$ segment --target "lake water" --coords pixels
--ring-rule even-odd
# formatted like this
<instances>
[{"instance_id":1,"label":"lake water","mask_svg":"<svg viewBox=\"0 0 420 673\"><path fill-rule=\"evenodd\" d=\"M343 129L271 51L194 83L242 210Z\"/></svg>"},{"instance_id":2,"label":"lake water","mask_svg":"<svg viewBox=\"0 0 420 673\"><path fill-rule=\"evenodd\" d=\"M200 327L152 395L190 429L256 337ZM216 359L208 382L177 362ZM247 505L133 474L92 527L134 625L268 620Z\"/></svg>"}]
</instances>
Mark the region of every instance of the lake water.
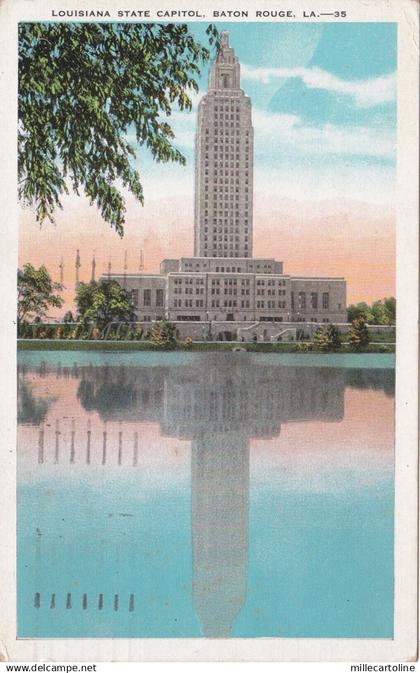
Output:
<instances>
[{"instance_id":1,"label":"lake water","mask_svg":"<svg viewBox=\"0 0 420 673\"><path fill-rule=\"evenodd\" d=\"M224 353L121 353L32 351L18 353L18 633L20 637L303 637L393 638L394 362L393 355L307 355Z\"/></svg>"}]
</instances>

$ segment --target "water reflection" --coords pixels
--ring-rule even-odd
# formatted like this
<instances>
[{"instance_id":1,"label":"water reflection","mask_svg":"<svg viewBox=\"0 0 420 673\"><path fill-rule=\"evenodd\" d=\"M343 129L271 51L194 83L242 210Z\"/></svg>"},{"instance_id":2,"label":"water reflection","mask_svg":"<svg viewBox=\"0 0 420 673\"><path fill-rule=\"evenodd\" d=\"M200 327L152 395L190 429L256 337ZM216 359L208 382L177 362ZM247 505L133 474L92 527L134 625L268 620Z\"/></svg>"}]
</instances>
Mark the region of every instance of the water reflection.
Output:
<instances>
[{"instance_id":1,"label":"water reflection","mask_svg":"<svg viewBox=\"0 0 420 673\"><path fill-rule=\"evenodd\" d=\"M191 511L192 599L195 612L200 621L202 634L208 637L230 637L236 620L246 601L249 547L250 443L253 439L269 440L280 435L282 424L307 422L340 423L345 416L345 388L382 391L390 397L394 393L393 370L379 369L353 369L260 365L255 358L219 354L203 356L201 360L185 361L175 366L51 366L44 363L39 367L19 369L20 423L39 424L38 464L60 463L61 418L54 418L54 407L47 419L48 405L42 397L36 399L24 379L31 375L40 380L53 376L57 381L73 379L78 383L76 397L88 418L82 441L75 419L71 419L67 462L74 464L81 460L89 466L92 462L92 451L99 447L98 463L104 467L109 459L107 424L118 423L117 443L113 443L113 464L121 466L129 435L131 466L138 467L139 430L129 431L132 424L153 422L159 424L161 436L191 441ZM94 423L95 415L101 419L103 426Z\"/></svg>"},{"instance_id":2,"label":"water reflection","mask_svg":"<svg viewBox=\"0 0 420 673\"><path fill-rule=\"evenodd\" d=\"M17 418L18 425L19 424L39 425L46 417L50 404L48 400L37 396L33 393L30 385L23 377L19 377L18 382L18 395Z\"/></svg>"}]
</instances>

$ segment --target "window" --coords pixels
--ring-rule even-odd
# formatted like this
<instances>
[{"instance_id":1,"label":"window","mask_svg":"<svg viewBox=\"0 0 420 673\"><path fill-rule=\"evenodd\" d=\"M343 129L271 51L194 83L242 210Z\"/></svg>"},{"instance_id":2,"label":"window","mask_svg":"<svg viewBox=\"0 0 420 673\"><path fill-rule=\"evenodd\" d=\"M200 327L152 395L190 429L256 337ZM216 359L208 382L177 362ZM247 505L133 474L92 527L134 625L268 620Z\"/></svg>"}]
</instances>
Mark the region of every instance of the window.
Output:
<instances>
[{"instance_id":1,"label":"window","mask_svg":"<svg viewBox=\"0 0 420 673\"><path fill-rule=\"evenodd\" d=\"M306 299L305 292L302 291L298 293L298 308L301 309L305 309L306 307Z\"/></svg>"},{"instance_id":2,"label":"window","mask_svg":"<svg viewBox=\"0 0 420 673\"><path fill-rule=\"evenodd\" d=\"M156 292L156 306L158 307L162 307L164 304L163 289L157 289Z\"/></svg>"},{"instance_id":3,"label":"window","mask_svg":"<svg viewBox=\"0 0 420 673\"><path fill-rule=\"evenodd\" d=\"M149 289L145 289L143 293L143 302L144 306L151 306L151 290Z\"/></svg>"},{"instance_id":4,"label":"window","mask_svg":"<svg viewBox=\"0 0 420 673\"><path fill-rule=\"evenodd\" d=\"M311 308L313 309L317 309L318 307L318 293L316 292L311 292Z\"/></svg>"},{"instance_id":5,"label":"window","mask_svg":"<svg viewBox=\"0 0 420 673\"><path fill-rule=\"evenodd\" d=\"M137 308L138 306L138 301L139 297L138 294L138 289L134 289L132 290L131 291L131 302L133 305L133 306Z\"/></svg>"},{"instance_id":6,"label":"window","mask_svg":"<svg viewBox=\"0 0 420 673\"><path fill-rule=\"evenodd\" d=\"M322 305L323 309L329 309L329 292L324 292L322 296Z\"/></svg>"}]
</instances>

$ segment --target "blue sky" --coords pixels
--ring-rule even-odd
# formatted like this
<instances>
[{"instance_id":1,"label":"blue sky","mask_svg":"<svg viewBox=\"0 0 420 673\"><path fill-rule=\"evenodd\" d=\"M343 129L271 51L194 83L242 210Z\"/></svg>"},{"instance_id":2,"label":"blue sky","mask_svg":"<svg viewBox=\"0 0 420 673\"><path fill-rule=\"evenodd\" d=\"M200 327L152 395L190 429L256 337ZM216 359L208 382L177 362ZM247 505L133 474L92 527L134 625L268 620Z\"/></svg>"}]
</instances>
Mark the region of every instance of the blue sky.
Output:
<instances>
[{"instance_id":1,"label":"blue sky","mask_svg":"<svg viewBox=\"0 0 420 673\"><path fill-rule=\"evenodd\" d=\"M372 202L390 202L393 198L393 185L395 174L397 26L391 23L242 23L217 23L219 30L229 30L230 42L241 62L241 86L252 101L255 136L255 187L269 183L283 184L288 193L308 192L311 198L342 197L359 198ZM141 151L140 169L147 169L144 174L145 184L153 188L154 178L163 177L171 182L174 191L183 190L192 184L197 96L193 96L193 110L189 113L175 112L170 121L176 134L175 143L188 158L187 168L153 166ZM199 40L206 41L205 29L208 24L192 23L189 28ZM200 95L206 91L209 66L205 66L200 81Z\"/></svg>"}]
</instances>

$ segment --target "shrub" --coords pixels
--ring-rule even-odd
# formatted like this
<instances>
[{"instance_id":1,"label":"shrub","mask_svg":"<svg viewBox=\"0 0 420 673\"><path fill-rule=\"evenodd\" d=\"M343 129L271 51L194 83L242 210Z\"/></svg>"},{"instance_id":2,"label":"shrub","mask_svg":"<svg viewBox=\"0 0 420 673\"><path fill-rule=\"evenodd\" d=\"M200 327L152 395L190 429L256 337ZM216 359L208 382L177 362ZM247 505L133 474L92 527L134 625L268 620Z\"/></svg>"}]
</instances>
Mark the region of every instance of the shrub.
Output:
<instances>
[{"instance_id":1,"label":"shrub","mask_svg":"<svg viewBox=\"0 0 420 673\"><path fill-rule=\"evenodd\" d=\"M160 348L171 348L171 349L176 347L175 332L175 328L173 324L165 320L157 321L151 331L150 339L153 345Z\"/></svg>"},{"instance_id":2,"label":"shrub","mask_svg":"<svg viewBox=\"0 0 420 673\"><path fill-rule=\"evenodd\" d=\"M359 351L367 347L370 341L370 337L366 323L363 317L359 317L354 319L349 330L349 342L351 346L354 350Z\"/></svg>"},{"instance_id":3,"label":"shrub","mask_svg":"<svg viewBox=\"0 0 420 673\"><path fill-rule=\"evenodd\" d=\"M341 342L340 335L337 328L332 324L326 324L317 330L314 336L313 342L315 349L324 352L329 352L341 349Z\"/></svg>"},{"instance_id":4,"label":"shrub","mask_svg":"<svg viewBox=\"0 0 420 673\"><path fill-rule=\"evenodd\" d=\"M313 344L311 343L299 342L301 343L296 344L295 350L297 351L295 352L309 352L313 350Z\"/></svg>"}]
</instances>

